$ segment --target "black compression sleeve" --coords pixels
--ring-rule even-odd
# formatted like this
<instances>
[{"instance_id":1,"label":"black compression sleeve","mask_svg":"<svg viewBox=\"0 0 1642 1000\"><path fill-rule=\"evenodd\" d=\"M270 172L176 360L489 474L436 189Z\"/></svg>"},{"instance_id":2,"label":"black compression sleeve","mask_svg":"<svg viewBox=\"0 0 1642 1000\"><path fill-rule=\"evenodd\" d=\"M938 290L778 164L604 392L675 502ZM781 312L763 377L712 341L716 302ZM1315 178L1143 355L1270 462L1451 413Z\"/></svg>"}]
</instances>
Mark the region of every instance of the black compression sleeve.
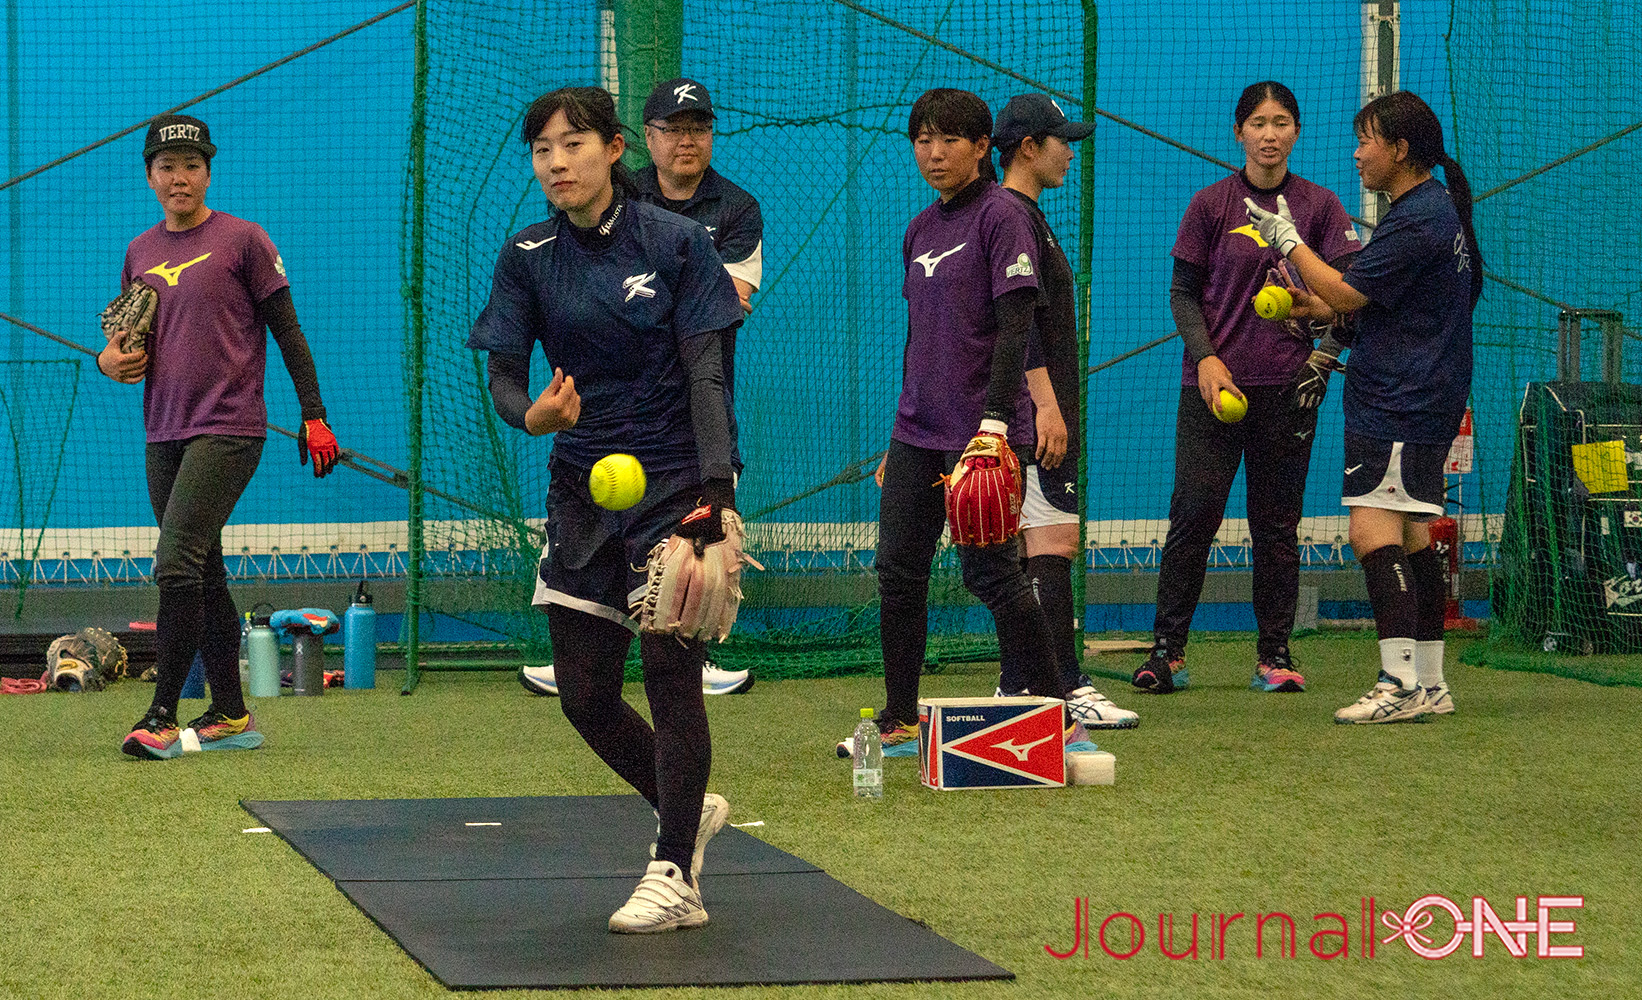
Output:
<instances>
[{"instance_id":1,"label":"black compression sleeve","mask_svg":"<svg viewBox=\"0 0 1642 1000\"><path fill-rule=\"evenodd\" d=\"M256 305L257 321L267 327L279 348L285 366L292 380L300 406L302 421L326 419L326 411L321 398L314 361L308 345L299 325L290 290L288 286L273 293Z\"/></svg>"},{"instance_id":2,"label":"black compression sleeve","mask_svg":"<svg viewBox=\"0 0 1642 1000\"><path fill-rule=\"evenodd\" d=\"M1356 330L1356 313L1347 313L1337 317L1335 322L1319 344L1319 348L1337 357L1343 351L1351 346ZM1357 256L1358 251L1353 251L1327 262L1343 275Z\"/></svg>"},{"instance_id":3,"label":"black compression sleeve","mask_svg":"<svg viewBox=\"0 0 1642 1000\"><path fill-rule=\"evenodd\" d=\"M1038 296L1037 288L1018 288L1005 293L994 301L998 330L992 358L991 371L983 413L985 417L1007 422L1014 417L1023 375L1026 345Z\"/></svg>"},{"instance_id":4,"label":"black compression sleeve","mask_svg":"<svg viewBox=\"0 0 1642 1000\"><path fill-rule=\"evenodd\" d=\"M507 354L493 351L488 354L487 367L490 391L496 411L508 425L520 429L526 429L525 414L532 402L528 389L530 361L528 356Z\"/></svg>"},{"instance_id":5,"label":"black compression sleeve","mask_svg":"<svg viewBox=\"0 0 1642 1000\"><path fill-rule=\"evenodd\" d=\"M1185 344L1187 352L1194 365L1215 353L1202 308L1202 298L1206 280L1206 270L1200 266L1177 259L1174 262L1170 291L1170 305L1173 318Z\"/></svg>"},{"instance_id":6,"label":"black compression sleeve","mask_svg":"<svg viewBox=\"0 0 1642 1000\"><path fill-rule=\"evenodd\" d=\"M722 356L723 331L714 331L681 340L680 348L689 384L691 417L696 439L699 470L703 481L733 481L732 444L728 413L729 399L725 389Z\"/></svg>"}]
</instances>

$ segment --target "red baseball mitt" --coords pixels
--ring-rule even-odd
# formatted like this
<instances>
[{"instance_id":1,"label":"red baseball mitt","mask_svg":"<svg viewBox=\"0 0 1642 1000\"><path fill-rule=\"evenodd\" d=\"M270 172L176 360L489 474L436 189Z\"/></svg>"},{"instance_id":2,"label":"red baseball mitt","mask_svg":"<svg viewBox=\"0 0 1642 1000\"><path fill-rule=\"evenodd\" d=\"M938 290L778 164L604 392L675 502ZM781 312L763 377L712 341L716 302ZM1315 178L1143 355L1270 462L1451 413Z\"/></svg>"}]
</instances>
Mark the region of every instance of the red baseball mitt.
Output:
<instances>
[{"instance_id":1,"label":"red baseball mitt","mask_svg":"<svg viewBox=\"0 0 1642 1000\"><path fill-rule=\"evenodd\" d=\"M1019 529L1022 500L1021 470L1018 458L1003 435L988 428L981 431L968 443L952 473L946 477L945 502L953 544L967 546L984 546L1000 544L1014 538Z\"/></svg>"}]
</instances>

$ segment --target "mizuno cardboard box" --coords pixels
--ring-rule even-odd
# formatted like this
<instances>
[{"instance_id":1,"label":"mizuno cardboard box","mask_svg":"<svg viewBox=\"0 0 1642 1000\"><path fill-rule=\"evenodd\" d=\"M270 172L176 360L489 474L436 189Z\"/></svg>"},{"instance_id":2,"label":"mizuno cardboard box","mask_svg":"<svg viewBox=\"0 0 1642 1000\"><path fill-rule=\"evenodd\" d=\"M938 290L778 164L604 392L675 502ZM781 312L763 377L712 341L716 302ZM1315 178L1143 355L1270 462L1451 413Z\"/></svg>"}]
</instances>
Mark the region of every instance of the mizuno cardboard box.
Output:
<instances>
[{"instance_id":1,"label":"mizuno cardboard box","mask_svg":"<svg viewBox=\"0 0 1642 1000\"><path fill-rule=\"evenodd\" d=\"M1044 787L1063 787L1066 780L1062 721L1063 701L1051 698L1011 697L1003 698L938 698L919 701L921 779L925 786L939 790Z\"/></svg>"}]
</instances>

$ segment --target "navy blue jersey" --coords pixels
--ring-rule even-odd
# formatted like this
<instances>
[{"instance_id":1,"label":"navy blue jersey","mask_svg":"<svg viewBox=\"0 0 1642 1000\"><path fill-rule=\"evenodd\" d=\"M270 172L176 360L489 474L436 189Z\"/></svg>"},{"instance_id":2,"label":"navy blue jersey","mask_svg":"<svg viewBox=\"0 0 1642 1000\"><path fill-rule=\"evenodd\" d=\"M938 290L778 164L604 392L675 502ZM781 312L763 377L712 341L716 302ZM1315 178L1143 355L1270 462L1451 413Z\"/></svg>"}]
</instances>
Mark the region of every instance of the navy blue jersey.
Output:
<instances>
[{"instance_id":1,"label":"navy blue jersey","mask_svg":"<svg viewBox=\"0 0 1642 1000\"><path fill-rule=\"evenodd\" d=\"M679 201L666 198L661 191L654 164L635 172L636 198L684 216L702 224L710 236L730 275L758 289L762 278L762 218L759 203L751 194L710 168L706 170L695 192L687 199Z\"/></svg>"},{"instance_id":2,"label":"navy blue jersey","mask_svg":"<svg viewBox=\"0 0 1642 1000\"><path fill-rule=\"evenodd\" d=\"M678 344L692 337L740 325L742 314L734 287L704 228L653 206L629 201L612 228L610 246L597 252L580 245L563 213L510 237L497 259L491 294L466 343L471 348L529 357L539 340L549 364L574 377L582 408L576 426L556 433L553 455L584 470L614 451L634 454L645 467L660 471L696 467L697 452L689 402L689 384Z\"/></svg>"},{"instance_id":3,"label":"navy blue jersey","mask_svg":"<svg viewBox=\"0 0 1642 1000\"><path fill-rule=\"evenodd\" d=\"M1473 269L1482 266L1474 247L1469 247L1453 201L1444 187L1431 178L1394 201L1367 244L1344 273L1344 281L1370 300L1357 314L1358 331L1347 363L1343 404L1346 430L1365 437L1414 443L1449 444L1457 432L1470 389L1472 374Z\"/></svg>"}]
</instances>

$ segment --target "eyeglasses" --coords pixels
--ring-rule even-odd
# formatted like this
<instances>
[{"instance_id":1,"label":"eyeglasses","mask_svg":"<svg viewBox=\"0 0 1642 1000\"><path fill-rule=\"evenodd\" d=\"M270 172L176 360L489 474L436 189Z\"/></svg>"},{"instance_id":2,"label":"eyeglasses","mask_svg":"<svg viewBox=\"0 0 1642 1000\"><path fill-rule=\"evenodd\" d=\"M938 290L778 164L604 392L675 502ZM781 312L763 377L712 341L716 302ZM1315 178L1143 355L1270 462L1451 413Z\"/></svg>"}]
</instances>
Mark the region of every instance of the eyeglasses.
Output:
<instances>
[{"instance_id":1,"label":"eyeglasses","mask_svg":"<svg viewBox=\"0 0 1642 1000\"><path fill-rule=\"evenodd\" d=\"M713 129L710 124L687 125L670 125L651 123L649 126L665 137L691 138L698 139L712 135Z\"/></svg>"}]
</instances>

